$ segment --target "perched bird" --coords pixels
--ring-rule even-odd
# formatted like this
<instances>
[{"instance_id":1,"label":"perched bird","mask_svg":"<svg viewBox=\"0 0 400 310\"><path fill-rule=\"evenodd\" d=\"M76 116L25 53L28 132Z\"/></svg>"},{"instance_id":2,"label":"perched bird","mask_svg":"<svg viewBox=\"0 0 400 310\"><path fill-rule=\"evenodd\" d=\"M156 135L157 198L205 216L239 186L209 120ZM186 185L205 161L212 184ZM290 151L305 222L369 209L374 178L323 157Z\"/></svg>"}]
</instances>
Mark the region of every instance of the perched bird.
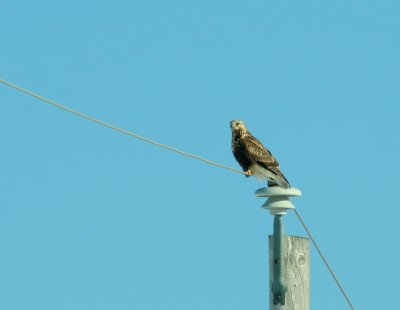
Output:
<instances>
[{"instance_id":1,"label":"perched bird","mask_svg":"<svg viewBox=\"0 0 400 310\"><path fill-rule=\"evenodd\" d=\"M290 184L280 170L278 161L273 157L270 151L263 146L261 142L256 139L247 129L243 121L237 120L232 120L230 123L232 134L232 142L231 146L233 154L245 173L247 177L254 176L259 179L268 181L268 186L279 186L286 189L290 188Z\"/></svg>"}]
</instances>

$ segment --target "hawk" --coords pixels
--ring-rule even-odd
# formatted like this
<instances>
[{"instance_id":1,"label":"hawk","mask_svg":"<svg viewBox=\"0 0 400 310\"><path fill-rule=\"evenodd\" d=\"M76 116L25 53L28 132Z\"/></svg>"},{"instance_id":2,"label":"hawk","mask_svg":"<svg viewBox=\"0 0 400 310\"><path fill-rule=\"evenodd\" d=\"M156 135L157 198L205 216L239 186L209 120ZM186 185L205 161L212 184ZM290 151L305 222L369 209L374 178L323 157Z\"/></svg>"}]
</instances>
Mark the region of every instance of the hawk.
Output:
<instances>
[{"instance_id":1,"label":"hawk","mask_svg":"<svg viewBox=\"0 0 400 310\"><path fill-rule=\"evenodd\" d=\"M234 157L241 166L247 177L254 176L259 179L268 181L268 186L279 186L286 189L290 188L290 184L280 170L278 161L274 158L269 150L264 147L262 143L253 136L247 129L243 121L239 120L232 120L230 123L232 134L232 142L231 146Z\"/></svg>"}]
</instances>

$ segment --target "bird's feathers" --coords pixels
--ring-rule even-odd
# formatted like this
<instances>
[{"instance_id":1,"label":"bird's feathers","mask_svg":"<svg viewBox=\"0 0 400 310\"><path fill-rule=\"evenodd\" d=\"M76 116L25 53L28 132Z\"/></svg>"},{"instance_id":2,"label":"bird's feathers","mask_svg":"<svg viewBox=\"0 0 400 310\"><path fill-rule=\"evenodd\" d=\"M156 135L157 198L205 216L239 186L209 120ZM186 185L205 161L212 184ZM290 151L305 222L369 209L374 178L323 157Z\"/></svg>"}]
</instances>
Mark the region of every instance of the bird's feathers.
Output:
<instances>
[{"instance_id":1,"label":"bird's feathers","mask_svg":"<svg viewBox=\"0 0 400 310\"><path fill-rule=\"evenodd\" d=\"M283 188L288 188L290 187L289 183L280 170L279 164L268 149L248 131L242 121L231 121L232 137L232 151L236 159L244 171L254 176L259 179L268 180L270 185L278 185Z\"/></svg>"},{"instance_id":2,"label":"bird's feathers","mask_svg":"<svg viewBox=\"0 0 400 310\"><path fill-rule=\"evenodd\" d=\"M262 143L253 136L248 131L238 142L238 144L244 153L245 152L248 156L251 156L254 161L262 163L270 167L279 167L279 164L276 159L272 156L271 152L262 145Z\"/></svg>"}]
</instances>

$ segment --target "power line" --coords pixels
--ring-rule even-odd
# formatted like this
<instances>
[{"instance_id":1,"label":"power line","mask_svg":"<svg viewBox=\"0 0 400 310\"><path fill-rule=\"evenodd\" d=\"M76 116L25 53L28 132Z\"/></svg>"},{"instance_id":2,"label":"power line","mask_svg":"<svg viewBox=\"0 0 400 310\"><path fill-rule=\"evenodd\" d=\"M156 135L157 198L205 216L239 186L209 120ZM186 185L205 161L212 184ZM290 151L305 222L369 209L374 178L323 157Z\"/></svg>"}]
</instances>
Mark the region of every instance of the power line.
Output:
<instances>
[{"instance_id":1,"label":"power line","mask_svg":"<svg viewBox=\"0 0 400 310\"><path fill-rule=\"evenodd\" d=\"M199 156L186 152L177 149L161 143L152 140L118 127L80 112L63 105L55 101L42 96L5 80L0 79L0 82L10 87L56 107L70 113L108 128L154 145L194 159L222 168L241 174L245 174L243 171L218 163L209 160ZM293 209L315 247L340 290L350 306L352 310L355 310L350 300L323 254L315 240L312 236L309 229L296 209Z\"/></svg>"},{"instance_id":2,"label":"power line","mask_svg":"<svg viewBox=\"0 0 400 310\"><path fill-rule=\"evenodd\" d=\"M302 218L296 208L294 211L299 220L303 226L310 239L314 245L316 249L323 261L328 270L332 276L338 287L348 303L352 310L354 310L354 307L351 302L348 296L341 285L333 270L325 257L319 247L315 240L311 234L310 231Z\"/></svg>"},{"instance_id":3,"label":"power line","mask_svg":"<svg viewBox=\"0 0 400 310\"><path fill-rule=\"evenodd\" d=\"M118 127L93 117L70 108L59 103L55 101L42 96L19 86L0 78L0 82L19 91L29 95L47 103L68 112L85 119L103 126L127 135L162 148L166 149L185 156L199 160L208 164L212 165L245 175L243 171L236 169L230 167L216 162L211 161L202 157L186 152L180 150L161 143L157 142L134 133L124 129Z\"/></svg>"}]
</instances>

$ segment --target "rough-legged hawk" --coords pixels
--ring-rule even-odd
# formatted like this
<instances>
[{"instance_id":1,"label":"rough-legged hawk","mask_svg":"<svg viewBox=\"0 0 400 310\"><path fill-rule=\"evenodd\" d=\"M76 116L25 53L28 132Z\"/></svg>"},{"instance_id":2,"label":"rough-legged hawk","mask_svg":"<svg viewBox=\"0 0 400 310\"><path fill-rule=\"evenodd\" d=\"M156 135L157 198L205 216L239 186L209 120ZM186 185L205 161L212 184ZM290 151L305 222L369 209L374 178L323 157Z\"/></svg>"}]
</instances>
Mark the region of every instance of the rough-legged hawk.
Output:
<instances>
[{"instance_id":1,"label":"rough-legged hawk","mask_svg":"<svg viewBox=\"0 0 400 310\"><path fill-rule=\"evenodd\" d=\"M278 161L273 157L270 151L263 146L261 142L256 139L247 129L243 121L237 120L232 120L230 123L232 134L232 143L231 145L233 154L247 176L254 176L258 179L267 180L269 186L275 186L277 185L283 188L289 188L290 184L280 170Z\"/></svg>"}]
</instances>

